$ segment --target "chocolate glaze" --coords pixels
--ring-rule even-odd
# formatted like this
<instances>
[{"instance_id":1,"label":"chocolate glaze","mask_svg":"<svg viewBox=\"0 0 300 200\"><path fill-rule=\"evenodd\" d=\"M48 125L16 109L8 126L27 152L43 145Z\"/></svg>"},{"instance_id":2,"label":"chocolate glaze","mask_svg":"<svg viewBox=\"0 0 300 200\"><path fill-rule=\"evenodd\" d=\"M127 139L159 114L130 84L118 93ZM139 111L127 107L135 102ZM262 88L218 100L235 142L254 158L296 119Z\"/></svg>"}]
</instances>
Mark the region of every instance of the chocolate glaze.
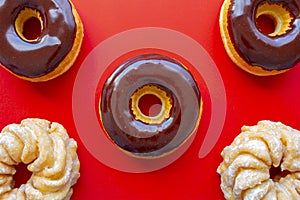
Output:
<instances>
[{"instance_id":1,"label":"chocolate glaze","mask_svg":"<svg viewBox=\"0 0 300 200\"><path fill-rule=\"evenodd\" d=\"M200 116L200 102L201 96L196 83L190 73L179 63L174 60L164 56L156 54L146 54L134 58L126 62L116 69L113 73L107 80L102 90L100 105L100 115L103 126L106 132L113 142L123 149L134 154L144 156L158 156L170 151L177 147L187 139L194 131L198 124ZM170 117L166 119L160 124L147 124L141 121L135 119L130 108L130 99L133 93L139 88L146 85L155 85L166 91L173 101Z\"/></svg>"},{"instance_id":2,"label":"chocolate glaze","mask_svg":"<svg viewBox=\"0 0 300 200\"><path fill-rule=\"evenodd\" d=\"M4 1L4 3L0 5L0 22L1 26L0 31L0 63L10 71L18 75L31 78L42 76L54 70L70 51L73 45L76 34L76 25L70 3L66 0L19 0L17 1ZM25 7L35 9L41 13L44 29L39 37L37 42L27 42L21 39L16 32L14 25L18 13Z\"/></svg>"},{"instance_id":3,"label":"chocolate glaze","mask_svg":"<svg viewBox=\"0 0 300 200\"><path fill-rule=\"evenodd\" d=\"M266 70L277 70L288 69L296 65L300 58L300 0L270 0L270 2L276 2L283 3L286 8L291 12L295 19L292 24L293 29L284 35L271 37L260 32L256 26L255 21L255 10L259 4L266 0L251 0L247 1L237 0L232 0L229 10L228 17L229 31L236 50L243 59L248 63L255 66L260 66Z\"/></svg>"}]
</instances>

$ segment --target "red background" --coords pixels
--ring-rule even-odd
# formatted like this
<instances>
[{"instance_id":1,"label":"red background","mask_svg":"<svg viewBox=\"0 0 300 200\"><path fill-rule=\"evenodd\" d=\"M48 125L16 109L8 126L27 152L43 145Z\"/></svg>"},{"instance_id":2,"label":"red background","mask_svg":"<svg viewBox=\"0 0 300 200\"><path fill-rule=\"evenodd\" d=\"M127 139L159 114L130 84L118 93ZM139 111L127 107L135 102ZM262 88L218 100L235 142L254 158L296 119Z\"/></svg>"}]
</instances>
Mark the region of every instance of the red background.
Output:
<instances>
[{"instance_id":1,"label":"red background","mask_svg":"<svg viewBox=\"0 0 300 200\"><path fill-rule=\"evenodd\" d=\"M43 118L63 124L70 134L78 143L78 153L81 163L81 176L74 188L74 193L72 199L223 199L223 195L219 187L220 181L216 168L222 160L220 153L225 146L230 144L233 139L240 131L240 127L245 124L252 125L263 119L268 119L281 122L300 130L300 106L299 102L300 68L299 64L291 70L284 74L271 77L257 77L246 73L235 66L228 57L223 47L219 32L218 18L222 0L212 0L208 1L200 0L163 0L159 1L147 0L72 0L84 23L85 33L82 49L76 63L68 72L56 79L43 83L33 83L18 79L0 67L0 128L11 123L18 123L23 119L29 117L36 117ZM227 112L225 124L219 141L210 153L201 160L198 155L205 133L206 123L201 126L201 122L207 123L210 110L204 112L196 138L186 153L176 161L164 169L149 173L141 174L126 173L111 169L92 157L81 142L75 128L72 113L72 93L74 81L80 65L94 47L109 37L126 30L141 27L161 27L176 30L191 37L204 47L216 64L223 78L227 97Z\"/></svg>"}]
</instances>

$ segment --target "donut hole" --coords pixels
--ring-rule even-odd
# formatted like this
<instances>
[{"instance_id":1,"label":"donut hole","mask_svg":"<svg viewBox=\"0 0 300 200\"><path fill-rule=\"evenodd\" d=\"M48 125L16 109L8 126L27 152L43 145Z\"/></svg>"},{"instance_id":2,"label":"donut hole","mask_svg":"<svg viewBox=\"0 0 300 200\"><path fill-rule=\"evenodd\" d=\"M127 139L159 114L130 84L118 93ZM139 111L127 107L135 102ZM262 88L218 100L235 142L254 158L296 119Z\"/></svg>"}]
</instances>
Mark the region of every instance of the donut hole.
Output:
<instances>
[{"instance_id":1,"label":"donut hole","mask_svg":"<svg viewBox=\"0 0 300 200\"><path fill-rule=\"evenodd\" d=\"M286 170L282 171L280 167L281 166L277 167L272 166L269 171L270 177L274 182L278 182L280 179L286 177L289 173L290 175L290 172Z\"/></svg>"},{"instance_id":2,"label":"donut hole","mask_svg":"<svg viewBox=\"0 0 300 200\"><path fill-rule=\"evenodd\" d=\"M19 37L23 40L30 43L37 42L39 39L43 30L43 20L39 11L36 10L31 8L25 8L19 12L15 21L15 29Z\"/></svg>"},{"instance_id":3,"label":"donut hole","mask_svg":"<svg viewBox=\"0 0 300 200\"><path fill-rule=\"evenodd\" d=\"M258 6L256 10L255 19L255 23L258 30L262 33L270 37L281 36L285 34L292 29L292 23L295 18L288 8L285 7L283 3L270 3L269 1L265 1L258 5Z\"/></svg>"},{"instance_id":4,"label":"donut hole","mask_svg":"<svg viewBox=\"0 0 300 200\"><path fill-rule=\"evenodd\" d=\"M160 99L155 95L151 94L146 94L142 96L139 101L138 106L142 113L147 116L152 117L158 116L162 109L162 103Z\"/></svg>"},{"instance_id":5,"label":"donut hole","mask_svg":"<svg viewBox=\"0 0 300 200\"><path fill-rule=\"evenodd\" d=\"M15 188L19 188L22 184L26 184L27 182L30 178L32 174L27 168L27 165L23 163L19 163L19 164L15 166L16 172L13 176L14 182L15 180L15 184L14 186Z\"/></svg>"},{"instance_id":6,"label":"donut hole","mask_svg":"<svg viewBox=\"0 0 300 200\"><path fill-rule=\"evenodd\" d=\"M256 23L259 30L264 34L268 35L274 33L276 25L276 21L271 17L267 15L261 15L256 19Z\"/></svg>"},{"instance_id":7,"label":"donut hole","mask_svg":"<svg viewBox=\"0 0 300 200\"><path fill-rule=\"evenodd\" d=\"M41 32L41 26L40 22L37 18L33 17L31 17L24 23L23 30L23 35L26 39L30 41L35 40L40 36Z\"/></svg>"},{"instance_id":8,"label":"donut hole","mask_svg":"<svg viewBox=\"0 0 300 200\"><path fill-rule=\"evenodd\" d=\"M131 97L131 110L135 119L147 124L158 124L162 123L165 119L169 118L172 105L172 100L168 91L156 85L144 85L136 90Z\"/></svg>"}]
</instances>

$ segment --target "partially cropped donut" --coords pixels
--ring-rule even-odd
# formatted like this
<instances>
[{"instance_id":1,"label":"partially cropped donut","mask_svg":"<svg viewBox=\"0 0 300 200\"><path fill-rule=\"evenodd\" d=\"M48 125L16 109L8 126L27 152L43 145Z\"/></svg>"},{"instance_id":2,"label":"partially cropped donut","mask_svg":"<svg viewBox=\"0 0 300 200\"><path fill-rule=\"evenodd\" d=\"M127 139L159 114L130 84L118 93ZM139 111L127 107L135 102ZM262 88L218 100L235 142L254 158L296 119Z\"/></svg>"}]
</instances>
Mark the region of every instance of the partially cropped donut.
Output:
<instances>
[{"instance_id":1,"label":"partially cropped donut","mask_svg":"<svg viewBox=\"0 0 300 200\"><path fill-rule=\"evenodd\" d=\"M300 131L294 129L279 122L275 122L264 120L253 126L243 126L242 131L229 146L225 147L222 153L223 161L219 166L217 171L221 176L221 188L226 199L276 199L280 200L295 199L300 199L300 138ZM272 174L271 171L279 171L279 173Z\"/></svg>"},{"instance_id":2,"label":"partially cropped donut","mask_svg":"<svg viewBox=\"0 0 300 200\"><path fill-rule=\"evenodd\" d=\"M158 54L145 54L133 58L127 61L117 68L109 77L103 87L99 105L100 111L100 119L105 131L110 139L122 150L131 155L139 157L154 157L163 156L173 151L185 142L197 129L202 111L202 98L196 82L190 72L180 62L166 56ZM159 99L161 107L159 113L153 116L143 113L140 107L140 100L147 95L152 95Z\"/></svg>"},{"instance_id":3,"label":"partially cropped donut","mask_svg":"<svg viewBox=\"0 0 300 200\"><path fill-rule=\"evenodd\" d=\"M300 58L300 0L251 0L247 1L235 0L224 0L221 10L219 19L221 36L227 53L234 63L242 69L250 73L261 76L272 75L282 73L290 69L298 63ZM258 22L260 17L264 17L272 21L274 25L274 29L269 34L263 31Z\"/></svg>"},{"instance_id":4,"label":"partially cropped donut","mask_svg":"<svg viewBox=\"0 0 300 200\"><path fill-rule=\"evenodd\" d=\"M80 165L76 151L77 147L77 142L69 137L64 127L60 124L41 119L30 119L22 120L21 124L11 124L3 128L0 134L0 199L37 200L69 200L73 192L72 186L76 183L80 175L79 172ZM27 168L32 174L26 184L22 184L19 188L14 188L13 176L16 171L14 166L20 163L28 164Z\"/></svg>"},{"instance_id":5,"label":"partially cropped donut","mask_svg":"<svg viewBox=\"0 0 300 200\"><path fill-rule=\"evenodd\" d=\"M36 82L41 81L46 81L55 78L68 70L73 64L80 50L83 36L83 27L79 16L73 4L68 0L34 0L30 1L26 0L19 0L17 1L3 1L0 5L0 57L0 64L7 70L18 77L27 80ZM30 20L38 21L40 26L40 33L34 38L27 37L24 33L26 26Z\"/></svg>"}]
</instances>

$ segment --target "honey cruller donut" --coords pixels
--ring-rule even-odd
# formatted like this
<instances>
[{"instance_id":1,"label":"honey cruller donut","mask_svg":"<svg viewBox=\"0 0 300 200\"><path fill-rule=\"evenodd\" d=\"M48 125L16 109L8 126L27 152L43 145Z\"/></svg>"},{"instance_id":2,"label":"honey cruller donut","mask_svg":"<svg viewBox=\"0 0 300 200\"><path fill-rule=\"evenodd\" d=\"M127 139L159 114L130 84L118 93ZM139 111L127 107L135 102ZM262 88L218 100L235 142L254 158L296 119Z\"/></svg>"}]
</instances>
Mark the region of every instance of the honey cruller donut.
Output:
<instances>
[{"instance_id":1,"label":"honey cruller donut","mask_svg":"<svg viewBox=\"0 0 300 200\"><path fill-rule=\"evenodd\" d=\"M69 137L64 127L56 122L51 123L46 120L34 118L22 120L21 124L11 124L3 128L0 138L0 199L14 199L55 200L70 199L73 191L72 187L80 176L79 171L80 165L76 151L77 147L76 141ZM22 184L19 188L14 188L14 184L13 175L17 172L14 166L20 163L28 164L27 168L32 174L26 184Z\"/></svg>"},{"instance_id":2,"label":"honey cruller donut","mask_svg":"<svg viewBox=\"0 0 300 200\"><path fill-rule=\"evenodd\" d=\"M225 147L221 154L224 160L219 166L217 171L221 176L221 188L226 199L280 199L284 200L293 199L300 199L300 132L279 122L274 122L265 120L259 122L254 126L243 126L241 134L236 137L230 146ZM271 177L270 172L270 168L281 168L281 173Z\"/></svg>"}]
</instances>

